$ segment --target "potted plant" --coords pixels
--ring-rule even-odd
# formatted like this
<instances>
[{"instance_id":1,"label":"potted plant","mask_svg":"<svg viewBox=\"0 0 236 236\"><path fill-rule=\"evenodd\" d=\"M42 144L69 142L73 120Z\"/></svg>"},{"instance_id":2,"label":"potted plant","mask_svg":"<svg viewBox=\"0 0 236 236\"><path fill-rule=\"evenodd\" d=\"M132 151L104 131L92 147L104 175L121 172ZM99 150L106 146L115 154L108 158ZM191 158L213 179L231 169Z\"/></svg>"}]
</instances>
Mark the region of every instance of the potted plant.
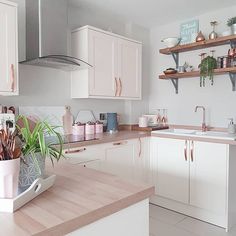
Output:
<instances>
[{"instance_id":1,"label":"potted plant","mask_svg":"<svg viewBox=\"0 0 236 236\"><path fill-rule=\"evenodd\" d=\"M12 133L7 127L6 131L5 129L0 130L0 184L0 198L13 198L17 196L18 190L18 185L20 166L20 158L21 152L20 148L16 145L16 133L14 132Z\"/></svg>"},{"instance_id":2,"label":"potted plant","mask_svg":"<svg viewBox=\"0 0 236 236\"><path fill-rule=\"evenodd\" d=\"M230 28L231 27L232 34L236 34L236 17L231 17L233 18L228 19L227 24Z\"/></svg>"},{"instance_id":3,"label":"potted plant","mask_svg":"<svg viewBox=\"0 0 236 236\"><path fill-rule=\"evenodd\" d=\"M217 63L216 59L212 56L207 56L206 58L202 59L202 60L199 66L200 70L200 87L205 87L205 79L208 77L211 82L211 85L213 85L214 81L213 79L214 75L214 69L218 68L217 67Z\"/></svg>"},{"instance_id":4,"label":"potted plant","mask_svg":"<svg viewBox=\"0 0 236 236\"><path fill-rule=\"evenodd\" d=\"M59 127L51 126L47 121L40 121L36 122L33 126L25 116L19 116L18 123L17 127L19 136L21 140L22 161L21 162L20 169L19 184L21 191L26 189L39 177L44 176L45 168L45 158L50 158L53 166L55 161L59 161L62 156L62 147L63 143L61 135L55 129ZM47 137L51 136L55 137L54 141L47 141ZM21 123L21 125L18 124ZM57 147L54 146L57 145Z\"/></svg>"}]
</instances>

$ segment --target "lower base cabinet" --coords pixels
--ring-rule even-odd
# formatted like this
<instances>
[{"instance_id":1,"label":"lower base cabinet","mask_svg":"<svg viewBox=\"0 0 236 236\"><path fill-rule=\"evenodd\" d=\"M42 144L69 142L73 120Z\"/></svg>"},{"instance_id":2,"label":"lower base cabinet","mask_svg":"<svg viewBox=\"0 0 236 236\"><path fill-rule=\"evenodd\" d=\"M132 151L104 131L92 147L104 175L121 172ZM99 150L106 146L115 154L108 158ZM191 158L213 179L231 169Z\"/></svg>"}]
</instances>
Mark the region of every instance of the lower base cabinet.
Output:
<instances>
[{"instance_id":1,"label":"lower base cabinet","mask_svg":"<svg viewBox=\"0 0 236 236\"><path fill-rule=\"evenodd\" d=\"M151 137L151 151L150 155L151 161L153 182L156 188L156 195L152 197L151 202L167 208L223 227L227 230L236 223L236 204L234 199L236 192L236 184L232 184L232 178L236 179L236 147L226 144L203 142L188 140L173 139L167 138ZM235 166L229 166L233 164Z\"/></svg>"},{"instance_id":2,"label":"lower base cabinet","mask_svg":"<svg viewBox=\"0 0 236 236\"><path fill-rule=\"evenodd\" d=\"M94 145L84 147L74 148L69 150L65 150L65 155L71 164L77 164L82 165L86 167L113 174L119 176L128 180L135 181L148 182L149 178L149 138L140 138L138 139L122 140L120 141L109 143Z\"/></svg>"}]
</instances>

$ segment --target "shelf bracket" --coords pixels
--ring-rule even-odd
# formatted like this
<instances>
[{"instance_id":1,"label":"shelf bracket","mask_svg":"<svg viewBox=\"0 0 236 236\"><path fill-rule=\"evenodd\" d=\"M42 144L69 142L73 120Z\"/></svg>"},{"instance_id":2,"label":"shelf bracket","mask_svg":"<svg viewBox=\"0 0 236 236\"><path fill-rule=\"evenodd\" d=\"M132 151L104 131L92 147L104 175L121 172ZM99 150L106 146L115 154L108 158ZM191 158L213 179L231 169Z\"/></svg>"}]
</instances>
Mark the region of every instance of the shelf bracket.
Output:
<instances>
[{"instance_id":1,"label":"shelf bracket","mask_svg":"<svg viewBox=\"0 0 236 236\"><path fill-rule=\"evenodd\" d=\"M229 76L232 84L232 91L236 91L236 73L229 72Z\"/></svg>"},{"instance_id":2,"label":"shelf bracket","mask_svg":"<svg viewBox=\"0 0 236 236\"><path fill-rule=\"evenodd\" d=\"M234 40L230 40L230 45L232 49L235 48L236 48L236 41Z\"/></svg>"},{"instance_id":3,"label":"shelf bracket","mask_svg":"<svg viewBox=\"0 0 236 236\"><path fill-rule=\"evenodd\" d=\"M174 60L176 65L176 69L178 69L179 65L179 53L178 52L176 53L172 52L171 54Z\"/></svg>"},{"instance_id":4,"label":"shelf bracket","mask_svg":"<svg viewBox=\"0 0 236 236\"><path fill-rule=\"evenodd\" d=\"M176 78L171 78L171 81L175 89L176 94L178 94L178 78L174 79Z\"/></svg>"}]
</instances>

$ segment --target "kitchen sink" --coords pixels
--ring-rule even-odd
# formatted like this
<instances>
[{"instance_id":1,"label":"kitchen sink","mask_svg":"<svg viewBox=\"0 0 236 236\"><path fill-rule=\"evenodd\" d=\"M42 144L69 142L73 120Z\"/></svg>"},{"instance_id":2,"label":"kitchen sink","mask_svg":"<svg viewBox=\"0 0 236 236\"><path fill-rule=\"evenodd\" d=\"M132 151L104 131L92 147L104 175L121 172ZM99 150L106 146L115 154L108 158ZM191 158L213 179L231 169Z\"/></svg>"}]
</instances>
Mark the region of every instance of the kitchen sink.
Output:
<instances>
[{"instance_id":1,"label":"kitchen sink","mask_svg":"<svg viewBox=\"0 0 236 236\"><path fill-rule=\"evenodd\" d=\"M164 130L152 131L153 134L164 134L182 136L198 137L205 138L217 139L228 140L236 140L236 134L228 134L227 132L223 132L209 131L203 132L198 130L184 129L168 129Z\"/></svg>"}]
</instances>

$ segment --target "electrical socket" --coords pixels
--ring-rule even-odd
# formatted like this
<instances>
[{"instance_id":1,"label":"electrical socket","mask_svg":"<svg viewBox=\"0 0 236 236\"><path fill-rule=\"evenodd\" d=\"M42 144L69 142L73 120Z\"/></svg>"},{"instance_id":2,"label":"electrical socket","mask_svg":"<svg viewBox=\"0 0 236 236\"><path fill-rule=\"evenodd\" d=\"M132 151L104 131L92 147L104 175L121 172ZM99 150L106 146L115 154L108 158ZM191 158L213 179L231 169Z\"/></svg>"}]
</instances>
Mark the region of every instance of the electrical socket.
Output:
<instances>
[{"instance_id":1,"label":"electrical socket","mask_svg":"<svg viewBox=\"0 0 236 236\"><path fill-rule=\"evenodd\" d=\"M99 115L99 119L100 121L104 121L107 120L107 114L105 113L100 113Z\"/></svg>"}]
</instances>

